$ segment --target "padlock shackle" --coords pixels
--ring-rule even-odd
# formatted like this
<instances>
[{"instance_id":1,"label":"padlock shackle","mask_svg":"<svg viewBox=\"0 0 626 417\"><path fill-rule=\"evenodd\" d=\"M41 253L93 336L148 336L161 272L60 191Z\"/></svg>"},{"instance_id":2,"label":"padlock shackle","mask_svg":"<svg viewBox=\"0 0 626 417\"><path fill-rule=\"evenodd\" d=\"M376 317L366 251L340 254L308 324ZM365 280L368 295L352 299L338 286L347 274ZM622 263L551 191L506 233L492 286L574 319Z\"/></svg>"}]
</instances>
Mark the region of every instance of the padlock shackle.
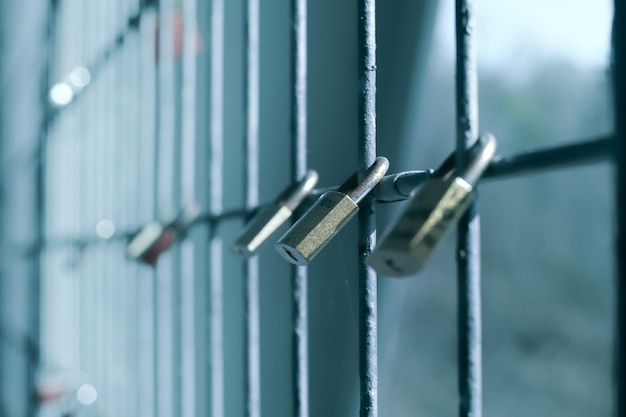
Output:
<instances>
[{"instance_id":1,"label":"padlock shackle","mask_svg":"<svg viewBox=\"0 0 626 417\"><path fill-rule=\"evenodd\" d=\"M276 198L275 203L284 206L293 212L306 197L310 195L318 181L318 173L314 170L308 170L305 175L296 182L288 187Z\"/></svg>"},{"instance_id":2,"label":"padlock shackle","mask_svg":"<svg viewBox=\"0 0 626 417\"><path fill-rule=\"evenodd\" d=\"M351 190L347 194L357 204L370 192L378 185L389 169L389 162L387 158L383 157L377 157L375 161L368 169L364 178Z\"/></svg>"},{"instance_id":3,"label":"padlock shackle","mask_svg":"<svg viewBox=\"0 0 626 417\"><path fill-rule=\"evenodd\" d=\"M175 219L165 226L165 228L171 228L177 230L182 230L187 228L196 221L199 219L200 209L197 203L193 202L183 208L183 209Z\"/></svg>"},{"instance_id":4,"label":"padlock shackle","mask_svg":"<svg viewBox=\"0 0 626 417\"><path fill-rule=\"evenodd\" d=\"M496 139L493 134L486 132L481 134L479 138L468 150L470 162L464 172L460 176L470 184L475 185L489 165L495 154L497 143ZM456 153L452 152L434 172L433 178L438 178L447 179L456 174Z\"/></svg>"},{"instance_id":5,"label":"padlock shackle","mask_svg":"<svg viewBox=\"0 0 626 417\"><path fill-rule=\"evenodd\" d=\"M470 160L462 175L461 175L467 182L473 186L477 184L482 175L488 167L495 154L497 146L497 142L493 134L485 133L480 136L478 141L479 147L477 155Z\"/></svg>"}]
</instances>

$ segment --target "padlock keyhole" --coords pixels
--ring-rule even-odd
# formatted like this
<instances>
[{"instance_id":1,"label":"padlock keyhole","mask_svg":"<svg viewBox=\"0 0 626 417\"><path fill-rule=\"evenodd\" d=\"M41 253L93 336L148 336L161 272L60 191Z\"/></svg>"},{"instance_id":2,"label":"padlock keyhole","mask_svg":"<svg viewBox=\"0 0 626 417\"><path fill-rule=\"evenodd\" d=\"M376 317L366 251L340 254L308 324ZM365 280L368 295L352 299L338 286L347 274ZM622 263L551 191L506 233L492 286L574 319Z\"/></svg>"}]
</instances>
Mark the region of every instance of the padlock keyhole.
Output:
<instances>
[{"instance_id":1,"label":"padlock keyhole","mask_svg":"<svg viewBox=\"0 0 626 417\"><path fill-rule=\"evenodd\" d=\"M401 270L402 269L395 265L395 263L393 259L392 259L389 258L385 260L385 264L393 270L400 274Z\"/></svg>"},{"instance_id":2,"label":"padlock keyhole","mask_svg":"<svg viewBox=\"0 0 626 417\"><path fill-rule=\"evenodd\" d=\"M285 251L289 257L295 261L295 262L299 262L299 260L298 259L290 249L285 249Z\"/></svg>"}]
</instances>

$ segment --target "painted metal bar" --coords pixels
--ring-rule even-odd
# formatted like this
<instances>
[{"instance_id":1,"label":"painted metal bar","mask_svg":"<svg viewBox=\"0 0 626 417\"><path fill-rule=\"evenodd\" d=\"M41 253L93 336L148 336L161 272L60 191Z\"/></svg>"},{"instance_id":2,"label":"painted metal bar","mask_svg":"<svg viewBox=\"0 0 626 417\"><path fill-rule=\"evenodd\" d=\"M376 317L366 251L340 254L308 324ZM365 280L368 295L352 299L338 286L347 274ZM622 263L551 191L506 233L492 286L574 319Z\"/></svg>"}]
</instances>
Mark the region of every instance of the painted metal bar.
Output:
<instances>
[{"instance_id":1,"label":"painted metal bar","mask_svg":"<svg viewBox=\"0 0 626 417\"><path fill-rule=\"evenodd\" d=\"M161 67L165 67L169 73L169 87L173 88L173 92L168 91L172 101L171 106L173 129L171 136L171 143L167 143L171 150L168 163L172 171L165 174L171 177L170 202L161 201L161 205L165 207L165 211L170 213L174 211L180 212L182 208L193 196L194 176L188 172L194 169L193 156L195 149L195 94L194 90L195 76L195 59L193 52L189 55L187 34L189 24L195 30L195 16L187 23L186 18L188 3L183 0L167 0L167 7L163 8L165 0L159 1L163 14L162 18L167 20L173 31L167 35L172 38L165 39L159 38L159 43L164 43L159 52L167 47L167 55L158 59ZM187 340L184 336L184 310L191 307L183 303L184 283L189 281L188 270L182 266L184 253L188 248L188 241L184 240L178 245L174 245L165 259L171 288L171 340L173 380L172 392L173 404L172 408L174 416L183 414L183 397L189 394L188 385L184 380L188 377L188 373L184 367L186 363L183 354ZM157 269L162 267L158 264Z\"/></svg>"},{"instance_id":2,"label":"painted metal bar","mask_svg":"<svg viewBox=\"0 0 626 417\"><path fill-rule=\"evenodd\" d=\"M131 70L127 60L129 48L129 38L112 62L110 72L113 80L110 91L112 110L112 125L110 143L111 148L110 157L107 163L110 179L110 189L103 218L110 219L115 218L118 223L127 227L127 218L124 208L124 200L129 193L126 187L129 178L124 175L128 162L130 141L127 136L129 131L127 122L130 108L127 101L129 88L125 89L128 84L128 75ZM109 265L106 278L110 283L111 298L110 303L111 314L110 321L112 332L112 347L111 356L112 364L116 364L126 371L126 375L120 379L128 384L128 371L124 363L123 348L128 330L133 320L124 310L128 299L128 280L124 279L123 261L115 255L122 245L118 244L108 246L107 260ZM113 394L115 399L112 403L113 415L120 415L124 414L128 406L127 396L130 389L123 390L120 383L112 377ZM112 4L112 26L119 26L122 9L120 0L115 0ZM116 194L121 197L115 198Z\"/></svg>"},{"instance_id":3,"label":"painted metal bar","mask_svg":"<svg viewBox=\"0 0 626 417\"><path fill-rule=\"evenodd\" d=\"M42 341L43 327L45 323L42 319L43 289L43 280L45 272L45 266L46 212L46 149L47 139L50 133L50 128L49 124L44 124L37 139L37 152L41 159L35 168L35 202L36 206L34 215L35 247L33 259L32 271L29 275L30 283L28 291L29 316L29 336L25 346L30 358L30 368L27 375L27 391L32 398L36 398L37 392L37 378L42 359L40 349ZM49 87L56 56L50 52L54 51L58 18L58 4L49 1L46 6L46 40L48 55L42 69L40 83L41 97L42 103L47 103ZM30 400L28 414L35 416L38 412L38 406L35 401ZM48 120L51 111L49 106L45 106L44 120ZM6 371L0 368L0 372ZM4 328L2 332L4 336Z\"/></svg>"},{"instance_id":4,"label":"painted metal bar","mask_svg":"<svg viewBox=\"0 0 626 417\"><path fill-rule=\"evenodd\" d=\"M215 214L223 212L224 141L224 0L213 0L211 7L211 60L210 89L211 93L210 102L210 154L209 165L210 187L209 203L211 213ZM223 291L223 241L216 228L211 227L209 239L210 263L209 271L210 277L210 367L210 386L211 394L210 404L212 417L224 417L224 404L225 400L224 381L224 342Z\"/></svg>"},{"instance_id":5,"label":"painted metal bar","mask_svg":"<svg viewBox=\"0 0 626 417\"><path fill-rule=\"evenodd\" d=\"M180 184L182 201L185 205L194 203L196 198L195 193L196 186L195 182L196 170L195 158L196 150L196 91L197 87L196 68L196 58L197 28L196 24L197 8L196 0L183 0L182 5L183 29L182 62L181 123L181 180ZM195 417L196 413L196 365L195 334L196 321L195 314L195 278L194 242L189 239L182 242L180 249L180 275L181 297L180 301L181 351L181 415Z\"/></svg>"},{"instance_id":6,"label":"painted metal bar","mask_svg":"<svg viewBox=\"0 0 626 417\"><path fill-rule=\"evenodd\" d=\"M116 83L114 71L115 67L113 63L105 68L102 73L103 89L102 100L104 104L103 118L104 122L102 151L99 155L100 174L102 184L100 202L95 211L96 219L110 211L112 206L111 200L115 192L114 176L109 170L113 166L115 146L112 139L116 135L115 126L117 122L115 118L116 112L115 87ZM113 283L108 274L112 270L110 262L112 251L110 247L104 247L101 252L102 267L99 278L102 282L103 340L103 370L104 390L103 401L106 412L115 415L117 411L115 387L113 376L113 369L115 365L114 350L117 337L114 321L113 303L115 291ZM107 2L105 6L104 31L112 32L115 23L114 14L114 2Z\"/></svg>"},{"instance_id":7,"label":"painted metal bar","mask_svg":"<svg viewBox=\"0 0 626 417\"><path fill-rule=\"evenodd\" d=\"M293 27L292 56L293 83L292 100L292 177L295 182L306 174L307 168L307 0L292 0L292 23ZM309 413L308 380L309 376L308 359L308 268L299 266L292 266L293 320L292 347L294 417L308 417Z\"/></svg>"},{"instance_id":8,"label":"painted metal bar","mask_svg":"<svg viewBox=\"0 0 626 417\"><path fill-rule=\"evenodd\" d=\"M184 0L182 4L183 28L182 63L182 83L181 102L182 109L181 116L181 140L182 144L181 155L181 196L185 204L193 203L195 199L195 163L196 141L196 47L197 40L196 13L196 0Z\"/></svg>"},{"instance_id":9,"label":"painted metal bar","mask_svg":"<svg viewBox=\"0 0 626 417\"><path fill-rule=\"evenodd\" d=\"M616 363L615 387L616 415L620 417L626 416L626 261L626 119L624 115L626 111L626 6L625 2L620 0L614 0L613 40L613 74L615 129L616 138L614 150L614 154L616 169L615 192L617 229L615 249L616 263L616 315L617 319L616 328L616 350L614 354Z\"/></svg>"},{"instance_id":10,"label":"painted metal bar","mask_svg":"<svg viewBox=\"0 0 626 417\"><path fill-rule=\"evenodd\" d=\"M139 30L140 38L140 72L138 76L140 83L140 93L138 97L140 108L140 124L138 137L140 150L137 161L137 172L141 173L138 178L140 186L136 201L137 209L137 224L147 221L157 213L156 206L156 177L157 161L156 157L157 117L157 96L156 85L157 69L154 57L154 42L158 19L157 7L144 8ZM157 394L156 377L156 338L154 322L156 283L154 272L143 269L139 278L138 308L139 324L139 343L136 348L138 364L140 370L138 403L140 411L136 415L140 417L151 417L156 415Z\"/></svg>"},{"instance_id":11,"label":"painted metal bar","mask_svg":"<svg viewBox=\"0 0 626 417\"><path fill-rule=\"evenodd\" d=\"M457 238L458 320L458 370L460 403L459 412L460 417L480 417L482 413L481 316L480 271L480 221L476 203L473 203L459 222ZM468 149L478 138L478 88L475 40L475 4L473 0L456 0L456 116L457 120L456 165L460 171L467 165Z\"/></svg>"},{"instance_id":12,"label":"painted metal bar","mask_svg":"<svg viewBox=\"0 0 626 417\"><path fill-rule=\"evenodd\" d=\"M106 393L103 397L106 402L107 412L114 414L119 413L119 406L117 397L116 386L113 376L113 367L116 362L116 350L119 339L116 329L117 312L120 306L119 300L114 297L117 292L115 279L111 276L117 273L116 266L112 261L114 252L111 244L100 248L103 265L100 278L103 282L104 326L104 373ZM115 176L110 171L115 155L116 144L113 139L117 132L115 126L118 122L116 118L115 87L113 79L115 75L115 65L111 65L104 74L106 91L102 98L106 105L105 119L108 123L104 131L106 146L105 144L103 153L99 155L102 160L102 174L104 186L102 192L103 201L96 211L97 215L96 219L108 217L112 210L113 204L110 203L115 189ZM109 17L107 26L112 26L113 18L112 14L113 8L109 8ZM116 401L111 400L116 397Z\"/></svg>"},{"instance_id":13,"label":"painted metal bar","mask_svg":"<svg viewBox=\"0 0 626 417\"><path fill-rule=\"evenodd\" d=\"M185 43L183 1L177 0L171 1L170 15L166 17L172 21L172 41L166 41L174 49L170 52L172 59L172 74L171 85L174 90L172 107L174 127L172 153L170 157L173 170L171 174L171 199L174 210L178 212L181 208L185 184L183 178L184 173L183 164L183 147L188 143L184 143L183 134L183 72ZM172 342L171 340L173 378L172 382L173 412L174 416L182 415L183 378L182 341L182 282L184 275L181 266L182 258L182 252L186 242L182 241L179 245L174 245L165 258L168 264L168 270L171 289L171 304ZM165 204L166 210L170 209Z\"/></svg>"},{"instance_id":14,"label":"painted metal bar","mask_svg":"<svg viewBox=\"0 0 626 417\"><path fill-rule=\"evenodd\" d=\"M246 107L246 139L245 148L246 162L245 167L246 173L245 177L246 207L251 210L259 204L259 123L260 27L260 0L247 0L246 19L246 93L245 101ZM260 417L261 413L260 358L260 327L259 304L259 268L258 257L252 257L246 261L244 269L245 289L246 331L245 335L246 349L246 372L245 381L246 403L246 415L250 417Z\"/></svg>"},{"instance_id":15,"label":"painted metal bar","mask_svg":"<svg viewBox=\"0 0 626 417\"><path fill-rule=\"evenodd\" d=\"M177 101L175 57L175 35L174 18L175 4L174 0L163 0L159 2L158 85L157 99L159 108L158 113L157 184L156 207L158 211L175 212L175 155L177 150L176 141L176 107ZM157 346L157 368L156 372L157 384L157 417L173 417L178 411L178 394L176 353L176 281L173 273L175 265L174 253L169 253L160 258L156 268L156 321L155 325Z\"/></svg>"},{"instance_id":16,"label":"painted metal bar","mask_svg":"<svg viewBox=\"0 0 626 417\"><path fill-rule=\"evenodd\" d=\"M130 175L131 160L133 156L136 137L131 137L133 130L131 119L133 115L132 99L134 95L133 86L130 81L134 69L129 52L132 52L134 38L128 37L124 47L115 61L114 77L117 79L116 96L117 107L116 111L117 125L113 140L114 144L114 160L109 169L117 171L114 177L114 189L121 195L117 199L112 198L112 213L108 219L115 218L118 224L125 228L130 228L128 205L129 195L135 193ZM111 256L112 263L111 278L114 284L113 293L117 295L117 301L114 297L112 308L116 309L114 316L114 328L119 329L116 346L115 359L127 371L122 382L132 384L133 371L127 358L127 347L135 329L136 315L130 313L130 299L133 294L135 280L128 280L123 278L130 276L127 265L113 252ZM116 395L118 396L117 413L123 414L131 408L131 400L136 397L135 386L131 385L129 389L122 389L116 384ZM117 22L126 17L126 6L122 1L116 0L116 17ZM119 243L111 246L117 249L124 245ZM116 165L117 160L117 170L113 169Z\"/></svg>"},{"instance_id":17,"label":"painted metal bar","mask_svg":"<svg viewBox=\"0 0 626 417\"><path fill-rule=\"evenodd\" d=\"M360 417L376 417L378 413L377 299L377 273L365 262L376 243L376 213L373 198L368 197L361 202L358 224L358 245L359 257L358 261L359 279L359 359L360 381ZM376 156L376 43L375 0L358 0L358 81L359 85L358 106L359 117L358 130L358 156L359 166L358 173L359 179L364 178L366 170L374 163Z\"/></svg>"},{"instance_id":18,"label":"painted metal bar","mask_svg":"<svg viewBox=\"0 0 626 417\"><path fill-rule=\"evenodd\" d=\"M132 188L132 193L124 197L128 216L126 220L129 226L138 224L137 200L141 193L138 167L141 156L141 115L140 111L141 99L141 74L140 70L141 60L141 35L138 29L135 34L130 37L129 50L127 51L130 70L128 84L131 91L129 98L131 105L131 111L128 116L128 121L130 128L127 137L131 145L132 153L126 164L127 177ZM143 403L139 399L143 389L140 379L140 360L137 353L141 342L140 335L143 329L139 312L141 303L140 293L143 289L140 281L142 277L138 265L130 265L122 260L117 260L124 265L125 277L130 276L135 278L126 284L129 290L125 311L126 317L133 315L132 324L127 331L127 339L125 343L125 361L128 367L130 376L130 382L133 386L132 390L127 390L128 406L125 412L130 413L137 417L141 416ZM132 13L132 5L127 5L127 16Z\"/></svg>"},{"instance_id":19,"label":"painted metal bar","mask_svg":"<svg viewBox=\"0 0 626 417\"><path fill-rule=\"evenodd\" d=\"M153 283L151 290L152 299L150 301L151 334L154 347L152 354L151 372L153 377L152 388L152 404L150 405L154 412L154 416L158 416L161 405L160 394L160 377L161 373L159 365L160 361L159 330L159 288L160 286L157 268L153 268L151 276ZM153 95L155 104L154 107L154 121L153 158L153 165L154 169L152 173L154 176L152 184L152 215L156 216L159 211L159 153L161 148L159 139L161 127L160 122L161 106L159 62L155 58L154 75L154 86ZM162 10L157 1L155 9L154 24L156 31L155 44L156 42L157 52L160 46L156 39L161 39L162 33L161 18ZM156 55L160 55L160 50Z\"/></svg>"},{"instance_id":20,"label":"painted metal bar","mask_svg":"<svg viewBox=\"0 0 626 417\"><path fill-rule=\"evenodd\" d=\"M99 92L101 88L101 81L94 86L94 93L93 97L97 95L97 99L89 98L89 110L85 120L85 129L84 152L81 165L83 186L81 197L83 208L82 214L83 230L88 230L90 221L98 203L96 196L100 189L97 179L97 159L99 154L97 143L101 136L101 129L102 101ZM82 263L84 275L80 278L91 277L83 280L87 288L87 294L83 306L85 313L85 334L88 338L85 355L88 360L88 365L85 369L91 376L92 382L99 390L101 379L99 357L101 331L93 331L100 328L100 311L101 295L98 277L99 271L98 258L94 251L85 251L85 256ZM89 19L87 23L91 29L88 33L88 47L87 51L93 49L99 36L100 19L95 18L100 16L100 4L92 2L88 3L89 9Z\"/></svg>"}]
</instances>

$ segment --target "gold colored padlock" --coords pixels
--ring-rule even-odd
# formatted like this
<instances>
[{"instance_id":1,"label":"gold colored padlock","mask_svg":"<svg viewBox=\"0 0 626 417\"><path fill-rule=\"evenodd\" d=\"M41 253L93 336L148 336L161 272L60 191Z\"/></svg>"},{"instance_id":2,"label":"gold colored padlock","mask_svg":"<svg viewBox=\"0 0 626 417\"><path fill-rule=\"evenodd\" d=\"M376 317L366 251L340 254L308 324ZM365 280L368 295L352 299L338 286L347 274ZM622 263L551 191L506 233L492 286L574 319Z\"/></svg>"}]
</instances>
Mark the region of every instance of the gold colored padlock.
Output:
<instances>
[{"instance_id":1,"label":"gold colored padlock","mask_svg":"<svg viewBox=\"0 0 626 417\"><path fill-rule=\"evenodd\" d=\"M338 191L329 191L321 195L314 205L284 234L275 246L277 251L289 262L298 265L307 265L346 224L358 211L358 203L379 183L386 173L389 167L388 159L379 156L369 169L365 178L360 184L356 184L356 175L354 175L343 184Z\"/></svg>"},{"instance_id":2,"label":"gold colored padlock","mask_svg":"<svg viewBox=\"0 0 626 417\"><path fill-rule=\"evenodd\" d=\"M310 195L318 180L318 176L317 172L313 170L309 170L299 181L285 189L271 204L261 208L255 216L251 219L243 233L235 243L232 248L234 252L245 258L255 255L261 248L264 243L291 217L293 212L308 195Z\"/></svg>"},{"instance_id":3,"label":"gold colored padlock","mask_svg":"<svg viewBox=\"0 0 626 417\"><path fill-rule=\"evenodd\" d=\"M448 170L447 167L453 159L454 154L438 169L434 177L427 181L408 203L407 207L394 224L384 233L377 246L368 259L368 263L381 275L390 276L407 276L415 273L422 268L451 228L459 219L471 203L475 195L473 188L487 168L495 153L496 147L496 140L494 136L487 133L480 138L470 151L470 155L476 154L462 175L458 175L454 169ZM447 172L443 174L444 167Z\"/></svg>"}]
</instances>

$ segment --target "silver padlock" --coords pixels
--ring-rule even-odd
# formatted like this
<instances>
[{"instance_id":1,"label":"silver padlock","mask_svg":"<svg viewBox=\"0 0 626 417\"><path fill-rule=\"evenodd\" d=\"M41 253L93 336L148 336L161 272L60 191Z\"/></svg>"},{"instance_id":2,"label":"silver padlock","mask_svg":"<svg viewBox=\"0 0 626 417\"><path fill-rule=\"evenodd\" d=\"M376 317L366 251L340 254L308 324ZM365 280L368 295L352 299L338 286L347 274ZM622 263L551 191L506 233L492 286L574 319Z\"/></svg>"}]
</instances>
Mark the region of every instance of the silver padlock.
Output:
<instances>
[{"instance_id":1,"label":"silver padlock","mask_svg":"<svg viewBox=\"0 0 626 417\"><path fill-rule=\"evenodd\" d=\"M191 204L184 209L176 219L169 223L164 225L159 222L150 222L131 238L127 246L126 252L128 257L151 265L155 265L160 255L166 250L189 229L199 217L199 207L195 204Z\"/></svg>"},{"instance_id":2,"label":"silver padlock","mask_svg":"<svg viewBox=\"0 0 626 417\"><path fill-rule=\"evenodd\" d=\"M473 188L487 168L495 153L496 147L496 140L494 136L487 133L480 138L470 151L471 161L462 175L458 175L453 168L447 169L454 155L447 159L437 171L410 200L406 208L395 223L384 233L377 246L368 259L368 263L381 275L390 276L407 276L415 273L423 267L447 233L467 209L475 195ZM445 167L447 172L442 172Z\"/></svg>"},{"instance_id":3,"label":"silver padlock","mask_svg":"<svg viewBox=\"0 0 626 417\"><path fill-rule=\"evenodd\" d=\"M244 232L235 243L232 248L233 251L245 258L252 256L258 252L266 241L292 216L293 212L307 196L309 196L318 181L318 176L317 172L313 170L309 170L299 181L285 189L271 204L261 208L257 214L250 220Z\"/></svg>"},{"instance_id":4,"label":"silver padlock","mask_svg":"<svg viewBox=\"0 0 626 417\"><path fill-rule=\"evenodd\" d=\"M389 167L389 161L383 157L378 157L368 171L366 177L358 185L355 174L343 184L338 191L328 191L321 195L314 205L282 236L276 245L276 250L289 262L298 265L307 265L345 225L358 211L358 204L383 178Z\"/></svg>"}]
</instances>

